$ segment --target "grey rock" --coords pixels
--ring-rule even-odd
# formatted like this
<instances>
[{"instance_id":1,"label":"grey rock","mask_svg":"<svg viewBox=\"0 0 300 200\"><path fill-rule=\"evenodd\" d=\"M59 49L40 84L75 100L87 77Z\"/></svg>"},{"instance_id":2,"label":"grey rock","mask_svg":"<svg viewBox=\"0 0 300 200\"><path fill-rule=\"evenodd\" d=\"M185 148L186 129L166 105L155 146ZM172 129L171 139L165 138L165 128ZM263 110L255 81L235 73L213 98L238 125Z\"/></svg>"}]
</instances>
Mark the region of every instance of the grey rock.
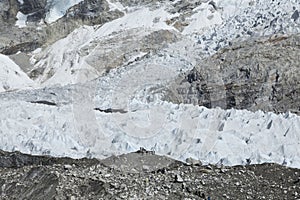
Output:
<instances>
[{"instance_id":1,"label":"grey rock","mask_svg":"<svg viewBox=\"0 0 300 200\"><path fill-rule=\"evenodd\" d=\"M19 9L19 5L17 0L1 0L0 3L0 25L5 24L10 24L15 23L16 19L16 16Z\"/></svg>"},{"instance_id":2,"label":"grey rock","mask_svg":"<svg viewBox=\"0 0 300 200\"><path fill-rule=\"evenodd\" d=\"M176 182L180 183L184 182L183 178L179 175L176 175Z\"/></svg>"},{"instance_id":3,"label":"grey rock","mask_svg":"<svg viewBox=\"0 0 300 200\"><path fill-rule=\"evenodd\" d=\"M298 20L299 16L299 12L300 11L296 10L295 11L292 15L291 17L294 21Z\"/></svg>"},{"instance_id":4,"label":"grey rock","mask_svg":"<svg viewBox=\"0 0 300 200\"><path fill-rule=\"evenodd\" d=\"M186 161L186 163L190 165L197 165L201 166L202 164L202 162L200 160L194 159L190 157L191 158L187 158Z\"/></svg>"},{"instance_id":5,"label":"grey rock","mask_svg":"<svg viewBox=\"0 0 300 200\"><path fill-rule=\"evenodd\" d=\"M146 165L143 165L142 167L143 171L150 171L150 167Z\"/></svg>"},{"instance_id":6,"label":"grey rock","mask_svg":"<svg viewBox=\"0 0 300 200\"><path fill-rule=\"evenodd\" d=\"M201 62L192 70L188 73L181 75L169 88L169 92L164 99L179 103L191 103L208 107L219 107L227 109L233 108L242 109L272 111L277 113L290 111L296 113L300 113L300 88L298 87L300 82L300 63L298 58L300 55L300 35L275 35L267 38L251 39L245 42L237 42L230 47L223 49L216 54Z\"/></svg>"},{"instance_id":7,"label":"grey rock","mask_svg":"<svg viewBox=\"0 0 300 200\"><path fill-rule=\"evenodd\" d=\"M64 164L64 169L67 170L73 169L72 168L72 166L67 164L65 166Z\"/></svg>"}]
</instances>

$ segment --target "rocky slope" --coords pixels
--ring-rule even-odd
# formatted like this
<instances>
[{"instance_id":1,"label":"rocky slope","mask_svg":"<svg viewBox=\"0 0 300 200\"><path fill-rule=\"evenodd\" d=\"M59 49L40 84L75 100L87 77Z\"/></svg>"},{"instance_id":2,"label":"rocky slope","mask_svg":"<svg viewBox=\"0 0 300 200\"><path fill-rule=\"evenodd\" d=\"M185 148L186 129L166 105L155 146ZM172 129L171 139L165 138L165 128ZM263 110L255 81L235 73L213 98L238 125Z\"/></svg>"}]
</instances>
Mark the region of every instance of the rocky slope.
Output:
<instances>
[{"instance_id":1,"label":"rocky slope","mask_svg":"<svg viewBox=\"0 0 300 200\"><path fill-rule=\"evenodd\" d=\"M300 195L300 169L287 168L276 164L268 164L228 167L212 165L202 165L198 162L190 160L186 163L147 153L146 151L139 151L130 154L109 158L105 160L75 160L64 158L36 157L25 155L18 153L11 153L1 152L0 159L0 172L1 176L0 183L0 195L1 199L131 199L181 199L185 198L194 199L298 199ZM116 164L122 166L120 169Z\"/></svg>"},{"instance_id":2,"label":"rocky slope","mask_svg":"<svg viewBox=\"0 0 300 200\"><path fill-rule=\"evenodd\" d=\"M289 111L300 114L300 73L300 64L298 59L300 55L300 36L298 35L276 35L266 38L262 38L250 39L244 42L237 41L229 47L222 49L214 55L202 61L191 71L176 80L175 84L171 86L170 94L166 95L169 100L178 103L191 103L208 107L220 107L226 109L235 108L240 109L272 111L277 113Z\"/></svg>"}]
</instances>

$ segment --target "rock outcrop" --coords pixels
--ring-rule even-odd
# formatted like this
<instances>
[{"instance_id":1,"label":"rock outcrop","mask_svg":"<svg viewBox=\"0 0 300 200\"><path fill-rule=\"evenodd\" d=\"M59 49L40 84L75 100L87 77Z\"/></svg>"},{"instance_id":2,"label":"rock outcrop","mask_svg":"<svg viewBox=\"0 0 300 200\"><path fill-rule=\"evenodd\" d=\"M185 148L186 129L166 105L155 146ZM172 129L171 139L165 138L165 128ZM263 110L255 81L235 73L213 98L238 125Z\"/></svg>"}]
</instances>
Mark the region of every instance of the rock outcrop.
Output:
<instances>
[{"instance_id":1,"label":"rock outcrop","mask_svg":"<svg viewBox=\"0 0 300 200\"><path fill-rule=\"evenodd\" d=\"M170 88L170 92L166 95L166 99L178 103L191 103L208 107L220 107L226 109L234 108L241 109L272 111L277 113L290 111L296 113L300 113L300 64L299 60L300 52L300 35L274 35L268 38L252 39L245 42L236 42L231 46L220 51L211 57L199 63L194 69L178 78L175 83Z\"/></svg>"}]
</instances>

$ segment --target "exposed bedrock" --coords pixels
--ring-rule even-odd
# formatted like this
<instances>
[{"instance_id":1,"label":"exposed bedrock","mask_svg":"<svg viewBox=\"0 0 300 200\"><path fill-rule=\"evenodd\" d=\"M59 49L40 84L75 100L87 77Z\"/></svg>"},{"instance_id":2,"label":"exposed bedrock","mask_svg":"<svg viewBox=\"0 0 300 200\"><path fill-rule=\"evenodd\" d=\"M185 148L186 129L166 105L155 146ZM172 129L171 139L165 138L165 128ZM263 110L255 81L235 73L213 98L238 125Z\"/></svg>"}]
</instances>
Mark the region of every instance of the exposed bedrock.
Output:
<instances>
[{"instance_id":1,"label":"exposed bedrock","mask_svg":"<svg viewBox=\"0 0 300 200\"><path fill-rule=\"evenodd\" d=\"M261 109L265 111L283 112L290 111L300 114L300 59L300 34L288 36L284 35L275 35L268 38L252 39L242 43L236 42L231 46L220 51L216 54L198 64L194 69L187 73L183 74L170 86L169 91L165 98L176 103L189 103L201 105L208 107L215 107L244 109L255 110Z\"/></svg>"}]
</instances>

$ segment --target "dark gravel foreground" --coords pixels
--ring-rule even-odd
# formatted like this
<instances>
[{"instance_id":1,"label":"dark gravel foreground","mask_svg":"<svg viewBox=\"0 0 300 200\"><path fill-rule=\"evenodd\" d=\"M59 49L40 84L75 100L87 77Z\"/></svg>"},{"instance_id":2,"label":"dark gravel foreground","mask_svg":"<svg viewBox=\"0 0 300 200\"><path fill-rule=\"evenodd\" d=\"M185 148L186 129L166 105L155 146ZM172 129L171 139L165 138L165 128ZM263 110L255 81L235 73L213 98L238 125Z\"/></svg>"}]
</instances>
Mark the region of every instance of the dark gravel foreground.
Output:
<instances>
[{"instance_id":1,"label":"dark gravel foreground","mask_svg":"<svg viewBox=\"0 0 300 200\"><path fill-rule=\"evenodd\" d=\"M67 158L56 158L44 156L34 156L22 154L18 152L11 153L0 151L0 199L98 199L212 199L289 199L300 199L300 169L296 169L290 168L276 164L266 164L228 167L211 165L203 166L200 162L193 160L187 161L190 163L183 163L164 156L159 156L146 151L140 151L124 155L111 157L104 160L88 159L82 159L78 160Z\"/></svg>"}]
</instances>

